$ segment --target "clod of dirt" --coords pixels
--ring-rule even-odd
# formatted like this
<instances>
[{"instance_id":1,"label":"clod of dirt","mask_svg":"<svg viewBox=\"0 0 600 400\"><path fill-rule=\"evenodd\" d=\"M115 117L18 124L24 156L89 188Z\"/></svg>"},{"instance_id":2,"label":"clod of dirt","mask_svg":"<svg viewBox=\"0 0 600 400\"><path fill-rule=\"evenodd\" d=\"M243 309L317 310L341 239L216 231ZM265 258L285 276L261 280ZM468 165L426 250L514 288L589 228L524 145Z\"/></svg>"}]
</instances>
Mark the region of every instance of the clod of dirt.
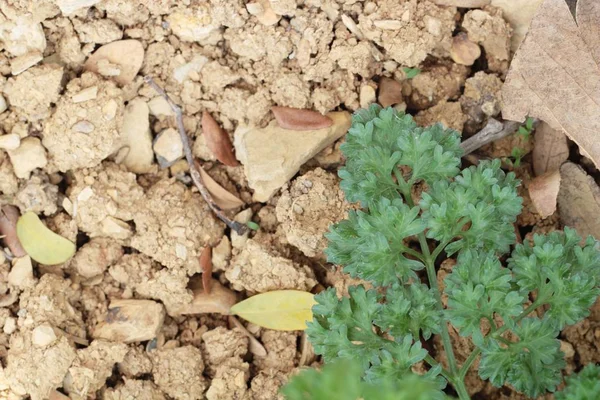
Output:
<instances>
[{"instance_id":1,"label":"clod of dirt","mask_svg":"<svg viewBox=\"0 0 600 400\"><path fill-rule=\"evenodd\" d=\"M464 84L469 72L469 68L465 66L453 63L449 64L439 64L423 71L412 79L405 82L403 89L408 106L418 110L422 110L433 106L442 100L455 100L460 94L461 88Z\"/></svg>"},{"instance_id":2,"label":"clod of dirt","mask_svg":"<svg viewBox=\"0 0 600 400\"><path fill-rule=\"evenodd\" d=\"M72 400L84 400L92 396L103 387L107 378L111 376L114 365L122 361L127 353L128 349L126 345L121 343L113 343L100 340L94 340L89 347L77 350L77 356L64 379L64 383L63 387Z\"/></svg>"},{"instance_id":3,"label":"clod of dirt","mask_svg":"<svg viewBox=\"0 0 600 400\"><path fill-rule=\"evenodd\" d=\"M299 132L282 129L273 121L264 129L239 126L235 133L234 143L238 159L242 162L250 187L255 190L254 199L263 202L267 201L273 193L292 177L303 164L346 133L350 125L350 115L346 112L336 112L328 115L334 122L331 127L317 130Z\"/></svg>"},{"instance_id":4,"label":"clod of dirt","mask_svg":"<svg viewBox=\"0 0 600 400\"><path fill-rule=\"evenodd\" d=\"M254 400L284 400L285 398L279 393L280 389L288 381L288 374L282 372L275 369L269 369L267 370L259 371L254 377L251 382L250 391L251 395Z\"/></svg>"},{"instance_id":5,"label":"clod of dirt","mask_svg":"<svg viewBox=\"0 0 600 400\"><path fill-rule=\"evenodd\" d=\"M159 303L148 300L113 300L110 305L106 314L95 327L92 333L92 337L116 342L129 343L144 341L152 339L157 336L164 322L165 312L163 306Z\"/></svg>"},{"instance_id":6,"label":"clod of dirt","mask_svg":"<svg viewBox=\"0 0 600 400\"><path fill-rule=\"evenodd\" d=\"M449 49L452 33L455 28L455 20L456 8L450 7L441 7L429 2L409 3L400 3L390 0L378 2L370 14L361 13L358 18L358 27L365 37L385 49L388 57L403 65L414 67L420 64L430 54L446 54L444 48Z\"/></svg>"},{"instance_id":7,"label":"clod of dirt","mask_svg":"<svg viewBox=\"0 0 600 400\"><path fill-rule=\"evenodd\" d=\"M208 245L212 247L217 244L224 232L224 225L218 221L206 203L198 193L194 193L182 184L172 179L163 179L152 186L146 193L143 199L138 203L134 218L136 233L131 242L131 246L171 269L182 269L189 275L201 272L199 257L202 248Z\"/></svg>"},{"instance_id":8,"label":"clod of dirt","mask_svg":"<svg viewBox=\"0 0 600 400\"><path fill-rule=\"evenodd\" d=\"M213 279L211 283L211 293L207 295L201 285L194 285L193 280L191 285L193 294L193 298L191 303L171 312L174 315L201 314L210 313L229 314L231 307L238 302L237 294L224 286L218 281Z\"/></svg>"},{"instance_id":9,"label":"clod of dirt","mask_svg":"<svg viewBox=\"0 0 600 400\"><path fill-rule=\"evenodd\" d=\"M120 373L129 378L136 378L145 375L150 374L152 370L152 362L148 354L145 350L144 346L140 345L138 346L132 346L128 347L128 351L122 361L118 363L118 369Z\"/></svg>"},{"instance_id":10,"label":"clod of dirt","mask_svg":"<svg viewBox=\"0 0 600 400\"><path fill-rule=\"evenodd\" d=\"M104 45L97 50L89 57L84 66L86 70L114 79L118 84L125 85L131 83L141 68L144 58L144 49L142 45L138 40L120 40Z\"/></svg>"},{"instance_id":11,"label":"clod of dirt","mask_svg":"<svg viewBox=\"0 0 600 400\"><path fill-rule=\"evenodd\" d=\"M477 59L481 56L481 50L479 46L475 43L469 40L467 35L465 33L461 32L453 38L452 42L452 46L450 52L452 58L456 63L464 65L469 66L473 65Z\"/></svg>"},{"instance_id":12,"label":"clod of dirt","mask_svg":"<svg viewBox=\"0 0 600 400\"><path fill-rule=\"evenodd\" d=\"M268 330L264 330L261 335L261 341L267 351L267 356L263 358L255 357L253 363L259 370L267 370L274 369L283 372L289 372L294 369L297 361L297 345L298 335L294 332L289 332Z\"/></svg>"},{"instance_id":13,"label":"clod of dirt","mask_svg":"<svg viewBox=\"0 0 600 400\"><path fill-rule=\"evenodd\" d=\"M19 147L14 150L8 151L9 156L13 167L14 173L19 179L28 179L33 171L38 168L44 168L48 162L45 150L38 138L34 137L27 137L22 140Z\"/></svg>"},{"instance_id":14,"label":"clod of dirt","mask_svg":"<svg viewBox=\"0 0 600 400\"><path fill-rule=\"evenodd\" d=\"M512 30L511 26L504 20L502 10L494 7L489 6L481 10L472 10L465 14L462 26L468 34L468 38L473 42L478 43L484 48L488 64L488 68L492 71L502 73L507 73L510 58Z\"/></svg>"},{"instance_id":15,"label":"clod of dirt","mask_svg":"<svg viewBox=\"0 0 600 400\"><path fill-rule=\"evenodd\" d=\"M162 168L169 167L184 156L183 151L183 145L181 141L179 132L173 128L167 128L158 134L155 139L153 145L153 149L158 161Z\"/></svg>"},{"instance_id":16,"label":"clod of dirt","mask_svg":"<svg viewBox=\"0 0 600 400\"><path fill-rule=\"evenodd\" d=\"M115 280L125 287L134 291L143 297L162 301L169 315L179 315L177 310L189 305L192 301L193 297L191 291L187 289L188 278L184 271L171 271L154 265L151 258L142 254L129 254L124 256L115 265L110 268L109 273Z\"/></svg>"},{"instance_id":17,"label":"clod of dirt","mask_svg":"<svg viewBox=\"0 0 600 400\"><path fill-rule=\"evenodd\" d=\"M45 123L43 143L49 154L52 169L64 172L69 170L97 166L102 161L121 147L121 138L120 129L122 124L123 104L122 92L113 82L103 80L95 74L89 72L69 82L66 93L58 101L55 112ZM97 96L92 100L80 102L76 96L83 90L97 87Z\"/></svg>"},{"instance_id":18,"label":"clod of dirt","mask_svg":"<svg viewBox=\"0 0 600 400\"><path fill-rule=\"evenodd\" d=\"M499 114L501 109L500 98L500 91L502 87L502 80L495 75L481 71L466 80L463 94L459 100L464 113L468 118L465 124L465 132L471 134L477 132L486 124L489 117L493 117Z\"/></svg>"},{"instance_id":19,"label":"clod of dirt","mask_svg":"<svg viewBox=\"0 0 600 400\"><path fill-rule=\"evenodd\" d=\"M568 161L560 167L561 186L558 196L558 201L561 219L564 225L575 228L581 236L586 237L589 235L596 237L600 237L600 219L589 217L600 215L600 188L593 178L586 174L586 172L579 166Z\"/></svg>"},{"instance_id":20,"label":"clod of dirt","mask_svg":"<svg viewBox=\"0 0 600 400\"><path fill-rule=\"evenodd\" d=\"M152 135L150 130L149 115L149 108L146 102L139 97L130 101L124 111L123 118L123 124L121 129L123 142L127 147L120 150L125 152L122 163L126 166L129 171L139 174L143 173L147 173L151 171L154 158L152 146Z\"/></svg>"},{"instance_id":21,"label":"clod of dirt","mask_svg":"<svg viewBox=\"0 0 600 400\"><path fill-rule=\"evenodd\" d=\"M142 200L144 196L142 188L138 185L135 174L125 171L124 167L120 167L113 163L105 163L95 168L78 170L73 173L73 181L67 192L74 209L70 211L80 229L85 232L91 237L102 236L111 237L120 243L132 236L132 229L126 222L133 220L137 202Z\"/></svg>"},{"instance_id":22,"label":"clod of dirt","mask_svg":"<svg viewBox=\"0 0 600 400\"><path fill-rule=\"evenodd\" d=\"M239 329L228 330L224 327L218 327L204 333L202 336L204 353L206 357L206 362L210 370L214 373L217 367L232 358L238 358L241 362L241 357L244 357L248 351L248 337Z\"/></svg>"},{"instance_id":23,"label":"clod of dirt","mask_svg":"<svg viewBox=\"0 0 600 400\"><path fill-rule=\"evenodd\" d=\"M185 400L204 399L203 394L207 386L205 379L202 374L204 370L204 363L201 352L198 348L189 345L171 349L160 349L150 353L153 363L153 368L152 372L154 381L162 391L172 398L178 400Z\"/></svg>"},{"instance_id":24,"label":"clod of dirt","mask_svg":"<svg viewBox=\"0 0 600 400\"><path fill-rule=\"evenodd\" d=\"M10 346L6 359L6 366L4 373L9 387L16 394L21 396L30 395L32 400L44 400L48 398L51 391L62 386L63 380L76 355L75 349L71 346L66 338L62 337L49 347L39 347L32 344L32 331L26 331L10 337Z\"/></svg>"},{"instance_id":25,"label":"clod of dirt","mask_svg":"<svg viewBox=\"0 0 600 400\"><path fill-rule=\"evenodd\" d=\"M249 364L241 361L241 359L230 359L224 364L217 366L215 374L211 381L210 386L206 393L207 400L245 399L248 390L247 383L250 375L249 368Z\"/></svg>"},{"instance_id":26,"label":"clod of dirt","mask_svg":"<svg viewBox=\"0 0 600 400\"><path fill-rule=\"evenodd\" d=\"M30 121L35 121L49 117L51 113L50 105L58 101L64 72L62 67L56 64L44 64L44 65L33 67L17 76L9 79L8 80L3 90L11 107Z\"/></svg>"},{"instance_id":27,"label":"clod of dirt","mask_svg":"<svg viewBox=\"0 0 600 400\"><path fill-rule=\"evenodd\" d=\"M429 126L438 123L440 123L447 128L450 128L462 133L464 125L467 120L467 116L463 113L460 102L450 102L443 100L434 106L428 109L419 112L415 117L415 121L421 126Z\"/></svg>"},{"instance_id":28,"label":"clod of dirt","mask_svg":"<svg viewBox=\"0 0 600 400\"><path fill-rule=\"evenodd\" d=\"M259 293L281 289L294 289L308 291L316 284L313 271L307 266L298 264L289 259L278 256L252 239L248 239L242 249L232 257L229 268L225 272L225 276L231 283L234 290L246 290Z\"/></svg>"},{"instance_id":29,"label":"clod of dirt","mask_svg":"<svg viewBox=\"0 0 600 400\"><path fill-rule=\"evenodd\" d=\"M0 40L3 44L4 50L12 56L17 57L26 55L29 53L43 53L47 44L45 35L41 24L33 15L25 13L10 12L10 8L5 11L3 8L3 17L0 23Z\"/></svg>"},{"instance_id":30,"label":"clod of dirt","mask_svg":"<svg viewBox=\"0 0 600 400\"><path fill-rule=\"evenodd\" d=\"M558 170L563 163L569 158L569 148L566 136L563 131L554 129L544 122L540 122L535 131L535 142L532 154L533 163L533 167L536 177L545 173Z\"/></svg>"},{"instance_id":31,"label":"clod of dirt","mask_svg":"<svg viewBox=\"0 0 600 400\"><path fill-rule=\"evenodd\" d=\"M160 390L153 382L146 380L134 380L125 378L123 383L114 388L107 388L103 396L103 400L128 400L132 399L141 400L167 400Z\"/></svg>"},{"instance_id":32,"label":"clod of dirt","mask_svg":"<svg viewBox=\"0 0 600 400\"><path fill-rule=\"evenodd\" d=\"M281 225L289 243L297 247L308 257L323 257L323 251L327 245L327 241L324 235L331 224L338 222L345 217L349 205L345 202L343 192L339 187L339 180L335 175L318 168L295 179L288 190L284 190L276 205L277 218Z\"/></svg>"},{"instance_id":33,"label":"clod of dirt","mask_svg":"<svg viewBox=\"0 0 600 400\"><path fill-rule=\"evenodd\" d=\"M58 196L58 187L48 182L48 177L41 174L34 174L29 180L22 182L22 186L19 189L14 198L14 204L19 207L22 214L28 211L31 211L37 214L43 214L47 216L55 214L57 210Z\"/></svg>"},{"instance_id":34,"label":"clod of dirt","mask_svg":"<svg viewBox=\"0 0 600 400\"><path fill-rule=\"evenodd\" d=\"M93 239L78 249L70 264L69 268L82 278L89 279L102 274L107 270L109 266L113 264L123 256L123 250L121 246L112 239L103 237L98 237Z\"/></svg>"}]
</instances>

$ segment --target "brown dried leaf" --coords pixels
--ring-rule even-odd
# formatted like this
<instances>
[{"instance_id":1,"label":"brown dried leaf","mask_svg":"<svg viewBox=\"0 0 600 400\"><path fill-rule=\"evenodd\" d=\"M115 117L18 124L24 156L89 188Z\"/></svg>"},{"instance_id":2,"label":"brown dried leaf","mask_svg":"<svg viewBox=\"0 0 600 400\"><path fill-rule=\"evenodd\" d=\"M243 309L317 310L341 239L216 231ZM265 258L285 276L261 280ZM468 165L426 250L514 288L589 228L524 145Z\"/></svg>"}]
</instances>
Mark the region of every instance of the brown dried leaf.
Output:
<instances>
[{"instance_id":1,"label":"brown dried leaf","mask_svg":"<svg viewBox=\"0 0 600 400\"><path fill-rule=\"evenodd\" d=\"M600 235L600 199L600 189L592 177L588 176L586 172L579 166L570 162L561 165L560 171L561 179L561 185L558 197L561 221L566 225L575 228L581 236L592 235L598 239Z\"/></svg>"},{"instance_id":2,"label":"brown dried leaf","mask_svg":"<svg viewBox=\"0 0 600 400\"><path fill-rule=\"evenodd\" d=\"M275 106L271 108L279 127L286 129L300 131L321 129L329 127L333 124L333 120L327 116L323 115L316 111L305 109L300 109L288 107Z\"/></svg>"},{"instance_id":3,"label":"brown dried leaf","mask_svg":"<svg viewBox=\"0 0 600 400\"><path fill-rule=\"evenodd\" d=\"M119 67L120 73L112 78L119 84L124 85L131 83L139 71L143 63L145 53L142 45L138 40L129 39L115 41L102 46L91 55L87 60L84 65L85 70L98 73L101 68L99 63L104 60Z\"/></svg>"},{"instance_id":4,"label":"brown dried leaf","mask_svg":"<svg viewBox=\"0 0 600 400\"><path fill-rule=\"evenodd\" d=\"M529 194L533 204L539 214L544 218L545 218L551 215L556 211L557 199L560 187L561 179L560 172L556 170L537 177L530 181L528 188Z\"/></svg>"},{"instance_id":5,"label":"brown dried leaf","mask_svg":"<svg viewBox=\"0 0 600 400\"><path fill-rule=\"evenodd\" d=\"M378 99L379 103L384 107L386 107L403 102L402 89L401 83L391 78L384 77L380 79L379 88L379 92Z\"/></svg>"},{"instance_id":6,"label":"brown dried leaf","mask_svg":"<svg viewBox=\"0 0 600 400\"><path fill-rule=\"evenodd\" d=\"M202 271L202 280L204 293L209 296L211 291L212 271L212 249L210 246L206 246L202 251L200 257L200 264Z\"/></svg>"},{"instance_id":7,"label":"brown dried leaf","mask_svg":"<svg viewBox=\"0 0 600 400\"><path fill-rule=\"evenodd\" d=\"M467 34L463 32L461 32L453 38L451 47L450 52L451 57L456 63L464 65L469 66L473 65L475 61L481 56L481 49L478 44L473 42L469 40Z\"/></svg>"},{"instance_id":8,"label":"brown dried leaf","mask_svg":"<svg viewBox=\"0 0 600 400\"><path fill-rule=\"evenodd\" d=\"M536 177L549 172L558 170L562 164L568 159L569 153L567 138L563 132L552 128L546 123L542 122L537 127L535 133L535 145L532 153L533 163L533 167Z\"/></svg>"},{"instance_id":9,"label":"brown dried leaf","mask_svg":"<svg viewBox=\"0 0 600 400\"><path fill-rule=\"evenodd\" d=\"M244 202L218 184L197 162L196 165L200 174L205 187L211 195L214 201L221 209L226 210L234 209L243 206Z\"/></svg>"},{"instance_id":10,"label":"brown dried leaf","mask_svg":"<svg viewBox=\"0 0 600 400\"><path fill-rule=\"evenodd\" d=\"M19 218L20 214L17 208L11 205L3 205L0 211L0 235L4 236L3 240L5 244L10 250L15 257L22 257L27 255L18 238L16 230L16 225Z\"/></svg>"},{"instance_id":11,"label":"brown dried leaf","mask_svg":"<svg viewBox=\"0 0 600 400\"><path fill-rule=\"evenodd\" d=\"M234 167L239 165L238 161L235 157L232 144L229 136L226 131L223 130L208 112L204 111L202 117L201 124L207 147L211 150L217 159L225 165Z\"/></svg>"},{"instance_id":12,"label":"brown dried leaf","mask_svg":"<svg viewBox=\"0 0 600 400\"><path fill-rule=\"evenodd\" d=\"M590 51L594 46L598 50L600 39L597 29L591 28L595 24L600 24L600 3L596 0L579 0L577 11L589 13L585 18L578 13L579 27L575 22L566 3L562 0L544 0L533 19L527 35L514 58L502 91L503 109L504 118L518 121L522 121L528 116L536 117L547 122L553 129L563 129L567 135L579 145L582 152L590 158L596 166L600 167L600 71L598 63L600 55L600 50Z\"/></svg>"}]
</instances>

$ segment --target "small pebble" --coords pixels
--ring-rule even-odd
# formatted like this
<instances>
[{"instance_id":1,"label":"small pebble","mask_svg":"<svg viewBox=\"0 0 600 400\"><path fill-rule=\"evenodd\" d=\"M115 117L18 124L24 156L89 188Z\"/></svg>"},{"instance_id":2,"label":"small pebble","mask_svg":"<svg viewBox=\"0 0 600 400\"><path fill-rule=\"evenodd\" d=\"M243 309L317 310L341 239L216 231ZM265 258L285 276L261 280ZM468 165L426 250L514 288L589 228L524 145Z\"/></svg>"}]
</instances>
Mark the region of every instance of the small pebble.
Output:
<instances>
[{"instance_id":1,"label":"small pebble","mask_svg":"<svg viewBox=\"0 0 600 400\"><path fill-rule=\"evenodd\" d=\"M35 328L32 333L32 343L36 346L40 347L44 347L49 345L53 343L57 338L55 333L52 327L46 323Z\"/></svg>"},{"instance_id":2,"label":"small pebble","mask_svg":"<svg viewBox=\"0 0 600 400\"><path fill-rule=\"evenodd\" d=\"M75 132L88 134L94 131L95 127L92 123L88 121L83 120L74 124L71 129Z\"/></svg>"},{"instance_id":3,"label":"small pebble","mask_svg":"<svg viewBox=\"0 0 600 400\"><path fill-rule=\"evenodd\" d=\"M20 145L21 139L19 135L11 133L12 134L8 134L0 136L0 148L2 149L9 150L13 150L17 149Z\"/></svg>"},{"instance_id":4,"label":"small pebble","mask_svg":"<svg viewBox=\"0 0 600 400\"><path fill-rule=\"evenodd\" d=\"M73 103L79 103L94 99L97 97L98 86L93 86L84 89L77 93L72 96L72 99Z\"/></svg>"},{"instance_id":5,"label":"small pebble","mask_svg":"<svg viewBox=\"0 0 600 400\"><path fill-rule=\"evenodd\" d=\"M7 110L7 107L8 109L7 103L5 99L1 94L0 97L0 113L1 113Z\"/></svg>"},{"instance_id":6,"label":"small pebble","mask_svg":"<svg viewBox=\"0 0 600 400\"><path fill-rule=\"evenodd\" d=\"M3 329L3 332L8 335L12 334L16 331L17 327L16 319L12 317L8 317L5 322Z\"/></svg>"},{"instance_id":7,"label":"small pebble","mask_svg":"<svg viewBox=\"0 0 600 400\"><path fill-rule=\"evenodd\" d=\"M304 210L303 209L300 205L296 204L294 204L292 208L293 208L294 213L298 214L302 214Z\"/></svg>"}]
</instances>

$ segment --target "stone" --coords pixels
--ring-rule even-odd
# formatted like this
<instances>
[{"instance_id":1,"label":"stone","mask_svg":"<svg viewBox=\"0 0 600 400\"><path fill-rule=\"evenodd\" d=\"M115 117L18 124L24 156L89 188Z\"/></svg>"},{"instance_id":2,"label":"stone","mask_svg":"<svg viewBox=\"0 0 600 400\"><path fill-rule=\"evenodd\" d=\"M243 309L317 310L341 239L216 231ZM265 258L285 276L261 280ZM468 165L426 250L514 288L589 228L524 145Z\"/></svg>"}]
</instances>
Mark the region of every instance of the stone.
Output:
<instances>
[{"instance_id":1,"label":"stone","mask_svg":"<svg viewBox=\"0 0 600 400\"><path fill-rule=\"evenodd\" d=\"M74 13L79 10L90 7L100 2L102 0L56 0L56 2L61 11L65 15L69 15Z\"/></svg>"},{"instance_id":2,"label":"stone","mask_svg":"<svg viewBox=\"0 0 600 400\"><path fill-rule=\"evenodd\" d=\"M176 116L166 99L161 96L157 96L150 100L147 104L151 115L156 117L163 116Z\"/></svg>"},{"instance_id":3,"label":"stone","mask_svg":"<svg viewBox=\"0 0 600 400\"><path fill-rule=\"evenodd\" d=\"M42 168L46 166L48 161L47 162L46 152L39 139L34 137L27 137L21 141L20 145L17 149L9 151L8 153L16 176L21 179L28 179L31 172L38 168Z\"/></svg>"},{"instance_id":4,"label":"stone","mask_svg":"<svg viewBox=\"0 0 600 400\"><path fill-rule=\"evenodd\" d=\"M136 40L128 39L130 40L119 40L102 46L91 55L85 63L84 67L87 71L91 71L106 76L111 76L118 84L125 85L131 83L139 71L144 60L145 53L142 44ZM105 68L109 63L111 68Z\"/></svg>"},{"instance_id":5,"label":"stone","mask_svg":"<svg viewBox=\"0 0 600 400\"><path fill-rule=\"evenodd\" d=\"M31 52L15 58L10 60L11 68L11 72L13 76L18 75L40 62L43 58L42 52Z\"/></svg>"},{"instance_id":6,"label":"stone","mask_svg":"<svg viewBox=\"0 0 600 400\"><path fill-rule=\"evenodd\" d=\"M8 134L0 136L0 149L9 150L14 150L18 148L20 146L21 140L20 136L17 134L10 133L12 134Z\"/></svg>"},{"instance_id":7,"label":"stone","mask_svg":"<svg viewBox=\"0 0 600 400\"><path fill-rule=\"evenodd\" d=\"M183 157L183 145L178 131L173 128L167 128L157 135L153 145L153 149L158 161L162 168L165 168L170 166Z\"/></svg>"},{"instance_id":8,"label":"stone","mask_svg":"<svg viewBox=\"0 0 600 400\"><path fill-rule=\"evenodd\" d=\"M361 108L367 108L370 104L375 102L376 100L376 89L369 85L365 85L361 87L359 96L360 104Z\"/></svg>"},{"instance_id":9,"label":"stone","mask_svg":"<svg viewBox=\"0 0 600 400\"><path fill-rule=\"evenodd\" d=\"M293 131L284 129L278 126L276 121L272 121L267 127L263 128L240 126L236 129L234 136L234 145L237 157L244 166L244 170L250 186L254 191L254 201L266 202L274 193L297 173L300 167L326 147L344 135L350 126L352 118L348 112L333 112L327 115L334 121L330 127L316 130L304 131Z\"/></svg>"},{"instance_id":10,"label":"stone","mask_svg":"<svg viewBox=\"0 0 600 400\"><path fill-rule=\"evenodd\" d=\"M17 330L17 327L16 318L10 317L8 317L5 321L3 328L3 332L8 335L12 334L13 333Z\"/></svg>"},{"instance_id":11,"label":"stone","mask_svg":"<svg viewBox=\"0 0 600 400\"><path fill-rule=\"evenodd\" d=\"M32 342L35 346L40 347L45 347L55 342L57 338L53 328L49 324L44 324L35 328L32 333Z\"/></svg>"},{"instance_id":12,"label":"stone","mask_svg":"<svg viewBox=\"0 0 600 400\"><path fill-rule=\"evenodd\" d=\"M123 143L127 146L127 153L122 162L129 171L139 174L146 173L151 170L154 159L154 155L152 145L152 135L150 130L149 115L149 108L146 102L138 98L130 101L125 109L123 117L123 124L121 130Z\"/></svg>"},{"instance_id":13,"label":"stone","mask_svg":"<svg viewBox=\"0 0 600 400\"><path fill-rule=\"evenodd\" d=\"M165 312L163 305L157 302L149 300L128 299L112 301L104 318L100 320L92 332L92 336L97 339L104 339L117 342L130 343L145 341L155 338L158 334L164 322Z\"/></svg>"},{"instance_id":14,"label":"stone","mask_svg":"<svg viewBox=\"0 0 600 400\"><path fill-rule=\"evenodd\" d=\"M0 93L0 114L7 110L8 108L7 103L5 98Z\"/></svg>"},{"instance_id":15,"label":"stone","mask_svg":"<svg viewBox=\"0 0 600 400\"><path fill-rule=\"evenodd\" d=\"M32 262L30 257L26 255L22 257L16 258L13 261L11 270L8 275L8 283L13 286L23 289L34 286L34 280Z\"/></svg>"}]
</instances>

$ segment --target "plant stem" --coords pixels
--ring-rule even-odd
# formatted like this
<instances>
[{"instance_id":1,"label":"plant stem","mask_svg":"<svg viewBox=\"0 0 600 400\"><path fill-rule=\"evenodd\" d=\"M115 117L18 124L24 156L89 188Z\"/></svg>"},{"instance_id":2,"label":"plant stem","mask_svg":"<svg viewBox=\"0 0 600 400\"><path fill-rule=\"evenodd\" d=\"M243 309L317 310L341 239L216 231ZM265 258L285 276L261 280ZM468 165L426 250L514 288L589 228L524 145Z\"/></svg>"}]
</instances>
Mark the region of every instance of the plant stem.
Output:
<instances>
[{"instance_id":1,"label":"plant stem","mask_svg":"<svg viewBox=\"0 0 600 400\"><path fill-rule=\"evenodd\" d=\"M431 355L427 354L424 360L426 362L432 367L436 367L439 366L439 362L436 361ZM446 369L442 367L441 374L449 381L453 380L452 374Z\"/></svg>"}]
</instances>

